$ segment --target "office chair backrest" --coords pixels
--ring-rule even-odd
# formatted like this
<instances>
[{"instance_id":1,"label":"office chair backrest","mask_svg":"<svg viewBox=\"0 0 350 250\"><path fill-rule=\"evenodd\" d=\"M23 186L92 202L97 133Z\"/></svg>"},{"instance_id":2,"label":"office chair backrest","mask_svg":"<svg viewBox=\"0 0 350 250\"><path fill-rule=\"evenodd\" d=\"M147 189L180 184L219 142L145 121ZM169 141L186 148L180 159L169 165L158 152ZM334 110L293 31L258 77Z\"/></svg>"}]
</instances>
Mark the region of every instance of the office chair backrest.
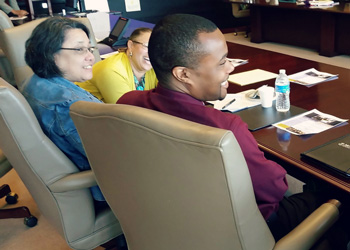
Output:
<instances>
[{"instance_id":1,"label":"office chair backrest","mask_svg":"<svg viewBox=\"0 0 350 250\"><path fill-rule=\"evenodd\" d=\"M16 83L18 87L28 78L33 74L33 72L30 67L26 64L24 56L25 52L25 43L30 36L35 27L47 18L43 18L41 19L37 19L9 29L3 30L0 34L0 46L3 50L6 56L9 60L14 74ZM90 32L90 38L92 46L96 46L97 43L93 32L91 24L87 18L78 18L74 19L81 22L87 26ZM100 55L97 49L94 52L95 60L98 61L100 60Z\"/></svg>"},{"instance_id":2,"label":"office chair backrest","mask_svg":"<svg viewBox=\"0 0 350 250\"><path fill-rule=\"evenodd\" d=\"M32 71L26 63L24 58L25 48L25 42L30 36L34 28L40 23L46 19L38 19L15 27L1 31L0 34L0 46L10 62L16 83L18 87L26 78L30 77L33 73Z\"/></svg>"},{"instance_id":3,"label":"office chair backrest","mask_svg":"<svg viewBox=\"0 0 350 250\"><path fill-rule=\"evenodd\" d=\"M98 220L98 216L95 212L93 200L89 189L87 188L63 192L54 192L50 189L52 185L62 178L71 174L80 172L76 166L71 162L63 152L59 150L47 136L43 132L31 108L28 103L18 90L0 78L0 146L7 158L22 180L37 204L41 212L51 223L58 231L71 247L75 249L92 249L100 239L91 239L96 230L103 234L108 235L104 228L100 229L101 225L106 224L110 226L116 224L116 220L111 211L109 211L111 216ZM110 233L113 237L117 237L117 231ZM97 238L105 238L101 235ZM117 230L117 225L113 229Z\"/></svg>"},{"instance_id":4,"label":"office chair backrest","mask_svg":"<svg viewBox=\"0 0 350 250\"><path fill-rule=\"evenodd\" d=\"M14 75L13 74L10 64L3 51L0 46L0 77L2 77L12 84L13 85L15 85ZM5 29L13 28L14 26L12 22L6 13L1 10L0 11L0 32Z\"/></svg>"},{"instance_id":5,"label":"office chair backrest","mask_svg":"<svg viewBox=\"0 0 350 250\"><path fill-rule=\"evenodd\" d=\"M72 104L70 114L77 128L99 185L113 211L121 223L130 250L154 250L235 249L257 249L261 250L272 249L275 242L256 204L249 172L239 145L232 132L195 123L155 111L127 105L87 103L82 101Z\"/></svg>"},{"instance_id":6,"label":"office chair backrest","mask_svg":"<svg viewBox=\"0 0 350 250\"><path fill-rule=\"evenodd\" d=\"M0 31L6 29L15 27L14 26L12 22L9 17L4 11L0 10Z\"/></svg>"}]
</instances>

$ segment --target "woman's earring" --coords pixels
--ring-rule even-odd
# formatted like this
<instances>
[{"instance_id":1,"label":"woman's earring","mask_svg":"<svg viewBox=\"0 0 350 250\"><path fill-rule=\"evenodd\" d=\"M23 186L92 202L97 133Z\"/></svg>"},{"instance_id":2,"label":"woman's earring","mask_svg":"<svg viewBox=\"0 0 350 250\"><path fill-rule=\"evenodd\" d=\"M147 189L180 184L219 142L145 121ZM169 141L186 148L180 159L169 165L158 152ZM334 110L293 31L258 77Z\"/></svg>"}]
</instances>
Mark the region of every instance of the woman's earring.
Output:
<instances>
[{"instance_id":1,"label":"woman's earring","mask_svg":"<svg viewBox=\"0 0 350 250\"><path fill-rule=\"evenodd\" d=\"M129 56L132 57L133 53L131 52L130 51Z\"/></svg>"}]
</instances>

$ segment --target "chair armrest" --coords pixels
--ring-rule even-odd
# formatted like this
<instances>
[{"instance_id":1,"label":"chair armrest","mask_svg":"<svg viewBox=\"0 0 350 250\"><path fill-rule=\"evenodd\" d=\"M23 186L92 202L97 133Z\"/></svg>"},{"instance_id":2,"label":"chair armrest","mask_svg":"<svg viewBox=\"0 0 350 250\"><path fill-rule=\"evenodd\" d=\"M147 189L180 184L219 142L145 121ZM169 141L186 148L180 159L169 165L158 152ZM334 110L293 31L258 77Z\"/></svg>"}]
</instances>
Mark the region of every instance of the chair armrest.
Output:
<instances>
[{"instance_id":1,"label":"chair armrest","mask_svg":"<svg viewBox=\"0 0 350 250\"><path fill-rule=\"evenodd\" d=\"M9 162L4 155L1 155L1 150L0 152L0 177L4 176L4 175L12 169L12 165Z\"/></svg>"},{"instance_id":2,"label":"chair armrest","mask_svg":"<svg viewBox=\"0 0 350 250\"><path fill-rule=\"evenodd\" d=\"M306 249L304 250L310 249L319 238L336 222L339 216L339 208L341 203L334 199L333 199L323 204L304 220L294 229L275 244L274 250L292 250L296 249L301 250Z\"/></svg>"},{"instance_id":3,"label":"chair armrest","mask_svg":"<svg viewBox=\"0 0 350 250\"><path fill-rule=\"evenodd\" d=\"M240 4L236 3L232 3L232 13L235 18L239 18L246 17L250 16L250 9L246 9L242 10L240 8Z\"/></svg>"},{"instance_id":4,"label":"chair armrest","mask_svg":"<svg viewBox=\"0 0 350 250\"><path fill-rule=\"evenodd\" d=\"M84 171L71 174L64 177L49 185L50 190L53 192L57 193L87 188L98 185L97 184L94 174L91 170Z\"/></svg>"}]
</instances>

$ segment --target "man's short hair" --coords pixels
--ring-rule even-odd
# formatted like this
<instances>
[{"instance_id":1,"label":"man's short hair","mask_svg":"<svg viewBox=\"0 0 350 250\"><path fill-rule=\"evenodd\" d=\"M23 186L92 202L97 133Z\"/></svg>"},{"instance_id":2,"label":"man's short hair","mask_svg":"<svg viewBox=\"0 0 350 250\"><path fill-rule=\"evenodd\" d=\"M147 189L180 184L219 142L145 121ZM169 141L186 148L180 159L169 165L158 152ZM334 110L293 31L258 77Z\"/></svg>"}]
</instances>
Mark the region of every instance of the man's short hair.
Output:
<instances>
[{"instance_id":1,"label":"man's short hair","mask_svg":"<svg viewBox=\"0 0 350 250\"><path fill-rule=\"evenodd\" d=\"M86 34L89 38L89 31L87 27L82 23L69 18L61 17L51 17L46 20L38 25L33 31L30 37L26 42L25 47L26 47L25 56L26 63L30 66L35 74L42 78L49 78L57 76L62 76L62 73L57 66L55 62L54 56L61 48L65 38L66 32L71 29L82 29Z\"/></svg>"},{"instance_id":2,"label":"man's short hair","mask_svg":"<svg viewBox=\"0 0 350 250\"><path fill-rule=\"evenodd\" d=\"M187 14L173 14L165 17L156 24L151 35L149 43L149 57L158 79L161 83L166 84L171 74L172 69L177 66L181 66L191 68L196 68L201 57L206 54L201 45L198 39L198 35L201 33L210 33L215 31L217 27L214 23L209 20L199 16Z\"/></svg>"}]
</instances>

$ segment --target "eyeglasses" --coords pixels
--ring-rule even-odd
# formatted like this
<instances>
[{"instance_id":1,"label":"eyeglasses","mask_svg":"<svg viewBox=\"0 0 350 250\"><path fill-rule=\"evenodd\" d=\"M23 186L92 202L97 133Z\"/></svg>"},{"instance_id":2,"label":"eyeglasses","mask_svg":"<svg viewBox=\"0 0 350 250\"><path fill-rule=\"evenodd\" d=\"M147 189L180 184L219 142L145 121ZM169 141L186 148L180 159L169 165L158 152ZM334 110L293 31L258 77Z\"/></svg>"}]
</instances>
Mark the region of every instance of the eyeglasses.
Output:
<instances>
[{"instance_id":1,"label":"eyeglasses","mask_svg":"<svg viewBox=\"0 0 350 250\"><path fill-rule=\"evenodd\" d=\"M88 52L93 53L96 49L96 47L83 47L79 48L59 48L62 50L72 50L78 52L76 53L80 55L84 55Z\"/></svg>"},{"instance_id":2,"label":"eyeglasses","mask_svg":"<svg viewBox=\"0 0 350 250\"><path fill-rule=\"evenodd\" d=\"M148 49L148 43L142 43L137 41L131 40L133 42L137 44L143 45L142 46L146 49Z\"/></svg>"}]
</instances>

